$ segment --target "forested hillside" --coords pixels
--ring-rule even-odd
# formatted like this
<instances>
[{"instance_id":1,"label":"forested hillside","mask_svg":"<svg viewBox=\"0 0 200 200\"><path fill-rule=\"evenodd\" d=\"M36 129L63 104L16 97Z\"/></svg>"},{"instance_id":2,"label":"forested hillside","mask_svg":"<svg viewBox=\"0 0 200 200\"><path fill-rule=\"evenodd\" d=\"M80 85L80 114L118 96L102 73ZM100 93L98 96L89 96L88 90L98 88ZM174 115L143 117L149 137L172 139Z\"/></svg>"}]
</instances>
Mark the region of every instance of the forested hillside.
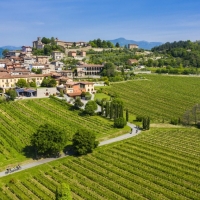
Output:
<instances>
[{"instance_id":1,"label":"forested hillside","mask_svg":"<svg viewBox=\"0 0 200 200\"><path fill-rule=\"evenodd\" d=\"M165 63L165 65L170 65L173 67L178 67L181 65L184 67L195 67L199 68L200 66L200 41L192 42L189 40L187 41L182 41L170 43L168 42L164 44L157 47L152 48L152 51L156 54L160 54L165 58L165 62L163 59L163 63ZM171 61L169 61L170 57L171 59ZM168 61L166 62L167 59Z\"/></svg>"}]
</instances>

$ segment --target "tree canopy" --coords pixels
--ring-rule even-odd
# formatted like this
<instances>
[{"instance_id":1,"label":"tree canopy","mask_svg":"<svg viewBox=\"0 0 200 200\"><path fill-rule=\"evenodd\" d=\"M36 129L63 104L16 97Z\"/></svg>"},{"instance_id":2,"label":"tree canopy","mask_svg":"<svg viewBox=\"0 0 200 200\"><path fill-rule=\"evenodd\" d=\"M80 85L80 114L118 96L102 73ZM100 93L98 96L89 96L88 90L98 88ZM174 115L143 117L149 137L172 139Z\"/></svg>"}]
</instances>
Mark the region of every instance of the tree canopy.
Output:
<instances>
[{"instance_id":1,"label":"tree canopy","mask_svg":"<svg viewBox=\"0 0 200 200\"><path fill-rule=\"evenodd\" d=\"M89 40L89 44L93 47L100 48L112 48L115 46L109 41L102 40L100 38L90 41Z\"/></svg>"},{"instance_id":2,"label":"tree canopy","mask_svg":"<svg viewBox=\"0 0 200 200\"><path fill-rule=\"evenodd\" d=\"M97 109L97 105L95 101L91 100L90 100L86 103L85 108L85 113L90 115L94 115L94 114Z\"/></svg>"},{"instance_id":3,"label":"tree canopy","mask_svg":"<svg viewBox=\"0 0 200 200\"><path fill-rule=\"evenodd\" d=\"M6 54L10 51L8 49L4 49L2 53L2 54L5 58Z\"/></svg>"},{"instance_id":4,"label":"tree canopy","mask_svg":"<svg viewBox=\"0 0 200 200\"><path fill-rule=\"evenodd\" d=\"M114 64L110 62L109 62L105 64L102 72L101 73L102 76L113 77L115 76L115 68L116 68Z\"/></svg>"},{"instance_id":5,"label":"tree canopy","mask_svg":"<svg viewBox=\"0 0 200 200\"><path fill-rule=\"evenodd\" d=\"M115 47L119 48L120 46L121 45L117 42L115 45Z\"/></svg>"},{"instance_id":6,"label":"tree canopy","mask_svg":"<svg viewBox=\"0 0 200 200\"><path fill-rule=\"evenodd\" d=\"M124 127L127 123L124 117L118 117L120 118L115 118L114 121L114 127L119 128L124 128Z\"/></svg>"},{"instance_id":7,"label":"tree canopy","mask_svg":"<svg viewBox=\"0 0 200 200\"><path fill-rule=\"evenodd\" d=\"M32 135L31 139L31 143L34 148L35 148L36 154L45 155L55 155L63 149L66 144L68 137L67 139L67 135L65 131L60 129L60 128L47 123L43 125L40 125L36 132Z\"/></svg>"},{"instance_id":8,"label":"tree canopy","mask_svg":"<svg viewBox=\"0 0 200 200\"><path fill-rule=\"evenodd\" d=\"M74 108L78 109L84 105L81 101L81 99L80 98L76 98L74 104Z\"/></svg>"},{"instance_id":9,"label":"tree canopy","mask_svg":"<svg viewBox=\"0 0 200 200\"><path fill-rule=\"evenodd\" d=\"M27 83L25 79L20 78L17 82L16 85L17 86L21 88L26 87L27 87Z\"/></svg>"},{"instance_id":10,"label":"tree canopy","mask_svg":"<svg viewBox=\"0 0 200 200\"><path fill-rule=\"evenodd\" d=\"M14 100L17 96L17 92L13 89L9 89L10 90L6 90L5 94L6 93L9 97L10 100L14 101Z\"/></svg>"},{"instance_id":11,"label":"tree canopy","mask_svg":"<svg viewBox=\"0 0 200 200\"><path fill-rule=\"evenodd\" d=\"M43 44L49 44L51 41L49 38L43 37L41 41Z\"/></svg>"},{"instance_id":12,"label":"tree canopy","mask_svg":"<svg viewBox=\"0 0 200 200\"><path fill-rule=\"evenodd\" d=\"M0 96L0 103L2 103L6 102L6 97L4 96Z\"/></svg>"},{"instance_id":13,"label":"tree canopy","mask_svg":"<svg viewBox=\"0 0 200 200\"><path fill-rule=\"evenodd\" d=\"M150 65L161 67L164 65L164 66L175 67L193 67L200 68L200 41L192 42L189 40L186 41L180 41L176 42L176 41L171 43L169 42L166 43L157 47L152 48L152 51L156 54L160 54L162 58L157 61L155 61ZM165 72L163 73L167 73L169 72ZM173 71L170 72L173 73ZM188 72L191 73L193 72Z\"/></svg>"},{"instance_id":14,"label":"tree canopy","mask_svg":"<svg viewBox=\"0 0 200 200\"><path fill-rule=\"evenodd\" d=\"M56 200L72 200L72 197L69 185L65 183L62 183L57 187L56 192Z\"/></svg>"},{"instance_id":15,"label":"tree canopy","mask_svg":"<svg viewBox=\"0 0 200 200\"><path fill-rule=\"evenodd\" d=\"M89 131L84 129L80 129L74 134L72 142L73 142L73 147L75 151L78 155L83 155L89 153L90 153L94 150L93 149L97 147L99 143L100 142L96 141L96 137L95 134Z\"/></svg>"},{"instance_id":16,"label":"tree canopy","mask_svg":"<svg viewBox=\"0 0 200 200\"><path fill-rule=\"evenodd\" d=\"M56 80L50 77L45 77L47 78L44 78L41 84L42 87L55 87L56 85Z\"/></svg>"}]
</instances>

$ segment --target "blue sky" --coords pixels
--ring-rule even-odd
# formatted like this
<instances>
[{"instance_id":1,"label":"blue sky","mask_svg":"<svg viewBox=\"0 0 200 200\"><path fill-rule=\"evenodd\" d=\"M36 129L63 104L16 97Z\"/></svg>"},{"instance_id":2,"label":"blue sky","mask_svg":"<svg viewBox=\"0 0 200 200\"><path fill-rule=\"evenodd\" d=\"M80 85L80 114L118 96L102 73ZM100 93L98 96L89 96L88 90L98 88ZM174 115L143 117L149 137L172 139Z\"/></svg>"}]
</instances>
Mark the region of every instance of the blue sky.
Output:
<instances>
[{"instance_id":1,"label":"blue sky","mask_svg":"<svg viewBox=\"0 0 200 200\"><path fill-rule=\"evenodd\" d=\"M15 46L28 45L32 45L32 41L36 40L37 36L44 37L57 37L61 40L68 41L87 41L99 38L104 40L115 39L121 37L128 39L139 41L143 40L151 42L170 42L182 40L190 40L194 41L200 39L200 0L126 0L39 0L2 0L0 3L0 16L1 20L0 27L0 46L11 45Z\"/></svg>"}]
</instances>

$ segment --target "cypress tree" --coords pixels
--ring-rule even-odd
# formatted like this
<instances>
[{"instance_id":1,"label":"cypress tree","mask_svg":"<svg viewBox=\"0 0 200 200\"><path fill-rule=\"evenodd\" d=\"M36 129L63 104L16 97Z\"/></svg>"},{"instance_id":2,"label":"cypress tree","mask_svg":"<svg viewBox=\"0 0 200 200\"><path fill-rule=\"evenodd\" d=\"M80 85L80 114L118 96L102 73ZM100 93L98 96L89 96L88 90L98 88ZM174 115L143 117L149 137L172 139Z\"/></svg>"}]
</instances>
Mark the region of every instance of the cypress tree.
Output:
<instances>
[{"instance_id":1,"label":"cypress tree","mask_svg":"<svg viewBox=\"0 0 200 200\"><path fill-rule=\"evenodd\" d=\"M101 114L104 115L104 100L102 98L101 103Z\"/></svg>"},{"instance_id":2,"label":"cypress tree","mask_svg":"<svg viewBox=\"0 0 200 200\"><path fill-rule=\"evenodd\" d=\"M123 117L123 109L124 111L123 106L121 103L120 109L121 107L120 116L121 117Z\"/></svg>"},{"instance_id":3,"label":"cypress tree","mask_svg":"<svg viewBox=\"0 0 200 200\"><path fill-rule=\"evenodd\" d=\"M129 120L129 116L128 109L126 109L126 119L127 123Z\"/></svg>"},{"instance_id":4,"label":"cypress tree","mask_svg":"<svg viewBox=\"0 0 200 200\"><path fill-rule=\"evenodd\" d=\"M149 117L147 117L146 120L146 130L150 129L149 128Z\"/></svg>"},{"instance_id":5,"label":"cypress tree","mask_svg":"<svg viewBox=\"0 0 200 200\"><path fill-rule=\"evenodd\" d=\"M106 107L105 112L106 110L105 116L108 117L109 115L109 102L107 100L106 105Z\"/></svg>"},{"instance_id":6,"label":"cypress tree","mask_svg":"<svg viewBox=\"0 0 200 200\"><path fill-rule=\"evenodd\" d=\"M114 116L113 117L114 119L117 118L117 105L115 104L113 104L113 109L114 113L113 111Z\"/></svg>"},{"instance_id":7,"label":"cypress tree","mask_svg":"<svg viewBox=\"0 0 200 200\"><path fill-rule=\"evenodd\" d=\"M146 130L147 128L147 122L146 117L143 117L142 124L143 122L143 129Z\"/></svg>"},{"instance_id":8,"label":"cypress tree","mask_svg":"<svg viewBox=\"0 0 200 200\"><path fill-rule=\"evenodd\" d=\"M110 107L110 119L114 118L113 117L113 104L111 100Z\"/></svg>"},{"instance_id":9,"label":"cypress tree","mask_svg":"<svg viewBox=\"0 0 200 200\"><path fill-rule=\"evenodd\" d=\"M122 115L122 106L123 105L119 104L119 118L122 117L123 113Z\"/></svg>"},{"instance_id":10,"label":"cypress tree","mask_svg":"<svg viewBox=\"0 0 200 200\"><path fill-rule=\"evenodd\" d=\"M116 107L116 118L119 118L119 104L117 102Z\"/></svg>"}]
</instances>

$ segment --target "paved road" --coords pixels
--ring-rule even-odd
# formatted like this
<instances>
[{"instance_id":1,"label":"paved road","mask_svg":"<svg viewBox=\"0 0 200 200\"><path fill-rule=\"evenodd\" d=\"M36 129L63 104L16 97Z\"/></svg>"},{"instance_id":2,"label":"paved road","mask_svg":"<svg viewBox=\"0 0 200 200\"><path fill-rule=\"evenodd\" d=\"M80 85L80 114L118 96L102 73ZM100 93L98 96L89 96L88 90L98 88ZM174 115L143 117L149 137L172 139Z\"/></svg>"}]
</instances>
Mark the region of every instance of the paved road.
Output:
<instances>
[{"instance_id":1,"label":"paved road","mask_svg":"<svg viewBox=\"0 0 200 200\"><path fill-rule=\"evenodd\" d=\"M113 138L100 142L99 146L107 145L108 144L123 140L130 138L134 136L135 136L141 132L141 130L138 130L135 125L128 122L127 124L130 128L131 126L132 131L133 132L129 133Z\"/></svg>"},{"instance_id":2,"label":"paved road","mask_svg":"<svg viewBox=\"0 0 200 200\"><path fill-rule=\"evenodd\" d=\"M128 122L127 125L132 128L130 129L132 130L131 133L128 133L117 137L100 142L99 146L101 146L113 143L119 141L127 139L132 137L135 136L141 132L141 130L138 130L136 126L135 125ZM62 155L60 156L62 157L56 158L47 158L39 160L34 161L28 164L22 165L22 167L21 169L8 174L5 174L5 171L1 172L0 173L0 177L2 177L7 176L7 175L16 173L21 171L27 169L40 165L56 160L60 159L64 157L66 157L66 155L64 154Z\"/></svg>"}]
</instances>

